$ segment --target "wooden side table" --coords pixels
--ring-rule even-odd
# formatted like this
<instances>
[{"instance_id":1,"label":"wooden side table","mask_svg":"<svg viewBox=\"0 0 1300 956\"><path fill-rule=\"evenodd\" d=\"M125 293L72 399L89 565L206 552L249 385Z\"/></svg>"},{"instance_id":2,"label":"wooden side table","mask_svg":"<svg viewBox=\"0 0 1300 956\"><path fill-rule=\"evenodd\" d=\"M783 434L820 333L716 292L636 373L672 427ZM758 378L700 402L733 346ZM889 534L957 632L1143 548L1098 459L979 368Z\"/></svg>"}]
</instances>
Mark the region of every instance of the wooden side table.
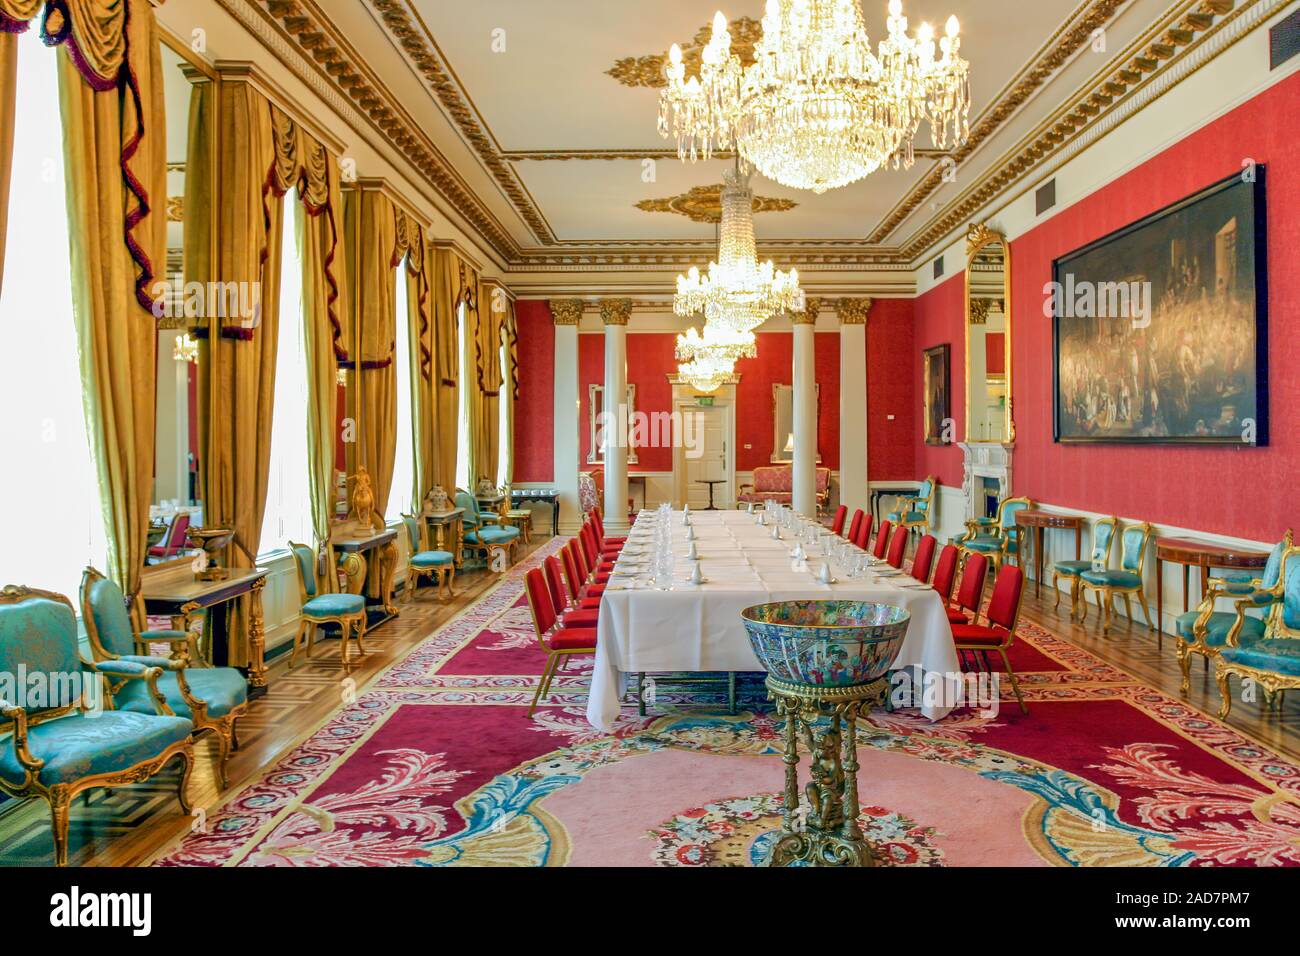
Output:
<instances>
[{"instance_id":1,"label":"wooden side table","mask_svg":"<svg viewBox=\"0 0 1300 956\"><path fill-rule=\"evenodd\" d=\"M1246 570L1263 569L1267 564L1270 554L1190 539L1162 538L1155 539L1156 572L1157 634L1163 635L1163 600L1162 573L1163 563L1167 561L1182 565L1184 614L1190 610L1189 589L1189 573L1192 566L1200 567L1202 600L1208 592L1209 570L1215 568ZM1157 639L1162 646L1162 637Z\"/></svg>"},{"instance_id":2,"label":"wooden side table","mask_svg":"<svg viewBox=\"0 0 1300 956\"><path fill-rule=\"evenodd\" d=\"M1032 530L1034 537L1033 547L1036 575L1035 581L1036 595L1041 595L1041 586L1044 573L1044 534L1047 529L1073 530L1075 538L1075 560L1081 560L1081 543L1084 520L1081 516L1050 512L1038 509L1025 509L1016 512L1016 522L1018 526Z\"/></svg>"}]
</instances>

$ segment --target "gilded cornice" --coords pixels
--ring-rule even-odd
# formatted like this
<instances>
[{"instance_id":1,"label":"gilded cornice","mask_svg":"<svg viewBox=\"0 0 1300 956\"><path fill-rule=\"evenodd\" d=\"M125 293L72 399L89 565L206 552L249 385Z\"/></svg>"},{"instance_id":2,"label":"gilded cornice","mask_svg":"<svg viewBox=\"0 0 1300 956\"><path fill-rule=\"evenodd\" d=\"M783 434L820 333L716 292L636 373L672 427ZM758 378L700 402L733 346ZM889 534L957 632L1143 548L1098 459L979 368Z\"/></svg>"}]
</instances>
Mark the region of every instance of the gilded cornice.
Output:
<instances>
[{"instance_id":1,"label":"gilded cornice","mask_svg":"<svg viewBox=\"0 0 1300 956\"><path fill-rule=\"evenodd\" d=\"M633 300L629 298L601 299L599 305L603 324L607 326L626 326L633 311Z\"/></svg>"},{"instance_id":2,"label":"gilded cornice","mask_svg":"<svg viewBox=\"0 0 1300 956\"><path fill-rule=\"evenodd\" d=\"M553 299L548 302L552 314L554 325L559 326L575 326L579 325L584 311L585 303L582 299Z\"/></svg>"},{"instance_id":3,"label":"gilded cornice","mask_svg":"<svg viewBox=\"0 0 1300 956\"><path fill-rule=\"evenodd\" d=\"M837 303L837 314L841 325L865 325L874 302L871 297L865 298L842 298Z\"/></svg>"},{"instance_id":4,"label":"gilded cornice","mask_svg":"<svg viewBox=\"0 0 1300 956\"><path fill-rule=\"evenodd\" d=\"M695 222L710 224L720 223L722 214L721 194L722 184L709 184L692 187L688 192L670 197L642 200L635 204L635 208L647 212L670 213L686 217ZM753 199L752 208L754 213L783 212L796 208L798 204L792 200L767 197L755 194Z\"/></svg>"}]
</instances>

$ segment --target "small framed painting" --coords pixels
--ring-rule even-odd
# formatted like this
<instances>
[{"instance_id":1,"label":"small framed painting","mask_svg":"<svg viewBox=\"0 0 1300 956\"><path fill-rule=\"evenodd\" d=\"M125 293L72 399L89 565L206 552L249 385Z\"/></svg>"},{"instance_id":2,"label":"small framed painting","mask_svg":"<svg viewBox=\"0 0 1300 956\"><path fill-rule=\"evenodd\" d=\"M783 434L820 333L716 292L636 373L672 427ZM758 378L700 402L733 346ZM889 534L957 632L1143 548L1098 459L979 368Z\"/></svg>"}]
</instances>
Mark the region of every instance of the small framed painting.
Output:
<instances>
[{"instance_id":1,"label":"small framed painting","mask_svg":"<svg viewBox=\"0 0 1300 956\"><path fill-rule=\"evenodd\" d=\"M951 345L945 344L926 349L923 353L924 437L926 445L945 445L949 443L948 426L951 420L950 399L950 365Z\"/></svg>"}]
</instances>

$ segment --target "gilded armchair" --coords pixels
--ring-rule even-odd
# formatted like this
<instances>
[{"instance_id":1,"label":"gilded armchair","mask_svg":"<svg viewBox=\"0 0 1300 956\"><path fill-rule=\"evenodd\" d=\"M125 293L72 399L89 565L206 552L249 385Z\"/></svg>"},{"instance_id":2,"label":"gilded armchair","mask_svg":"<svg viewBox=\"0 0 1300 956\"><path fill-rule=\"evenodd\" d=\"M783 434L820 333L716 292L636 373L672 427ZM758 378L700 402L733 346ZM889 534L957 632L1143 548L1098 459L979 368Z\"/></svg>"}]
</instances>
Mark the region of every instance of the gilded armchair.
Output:
<instances>
[{"instance_id":1,"label":"gilded armchair","mask_svg":"<svg viewBox=\"0 0 1300 956\"><path fill-rule=\"evenodd\" d=\"M183 812L189 814L187 787L193 764L192 720L174 714L159 687L159 677L182 666L181 662L137 655L90 663L79 655L77 625L71 602L64 595L10 585L0 591L0 673L10 678L0 698L0 740L0 789L14 797L41 797L50 806L56 865L66 865L71 800L78 794L93 787L118 787L149 779L177 756L184 763L178 793ZM122 690L137 687L153 708L151 713L104 708L101 678L108 678L119 690L115 703L131 697ZM45 690L37 695L31 675L43 674ZM13 678L24 673L29 679L18 684Z\"/></svg>"},{"instance_id":2,"label":"gilded armchair","mask_svg":"<svg viewBox=\"0 0 1300 956\"><path fill-rule=\"evenodd\" d=\"M889 521L897 526L907 528L910 532L914 530L924 533L929 531L932 526L934 500L937 488L937 478L932 475L921 482L916 495L900 497L896 509L887 516Z\"/></svg>"},{"instance_id":3,"label":"gilded armchair","mask_svg":"<svg viewBox=\"0 0 1300 956\"><path fill-rule=\"evenodd\" d=\"M1262 633L1256 635L1243 629L1229 635L1216 660L1216 680L1222 701L1219 717L1226 718L1230 711L1229 678L1235 676L1242 680L1251 679L1264 691L1266 706L1280 706L1284 690L1300 688L1300 548L1292 546L1284 550L1280 559L1278 580L1272 588L1259 595L1258 607L1267 607L1268 611Z\"/></svg>"},{"instance_id":4,"label":"gilded armchair","mask_svg":"<svg viewBox=\"0 0 1300 956\"><path fill-rule=\"evenodd\" d=\"M1281 571L1282 556L1293 544L1293 533L1289 528L1282 541L1274 547L1261 577L1245 581L1237 579L1213 578L1203 600L1197 609L1181 615L1176 619L1177 652L1181 673L1180 693L1186 698L1190 684L1190 669L1193 655L1200 655L1208 662L1217 658L1222 648L1243 638L1256 639L1262 636L1266 626L1263 618L1248 614L1252 610L1267 611L1274 602ZM1230 611L1215 611L1220 599L1229 601L1234 608Z\"/></svg>"},{"instance_id":5,"label":"gilded armchair","mask_svg":"<svg viewBox=\"0 0 1300 956\"><path fill-rule=\"evenodd\" d=\"M996 517L989 519L971 519L966 522L966 532L952 541L960 548L960 557L962 565L971 553L983 554L997 570L1010 559L1020 566L1025 566L1022 557L1027 539L1023 528L1016 523L1015 517L1017 512L1032 508L1033 501L1026 497L1008 497L999 503Z\"/></svg>"},{"instance_id":6,"label":"gilded armchair","mask_svg":"<svg viewBox=\"0 0 1300 956\"><path fill-rule=\"evenodd\" d=\"M424 577L432 577L447 598L452 597L455 574L454 555L450 552L428 549L426 545L427 531L422 519L404 513L401 518L408 537L410 552L408 559L405 592L408 600L413 598L418 581Z\"/></svg>"},{"instance_id":7,"label":"gilded armchair","mask_svg":"<svg viewBox=\"0 0 1300 956\"><path fill-rule=\"evenodd\" d=\"M196 733L213 732L218 739L218 767L221 787L228 785L227 764L231 751L237 747L235 720L247 714L247 679L234 667L211 667L188 656L188 632L158 631L135 632L122 590L91 566L83 572L81 588L82 617L92 654L96 662L130 659L135 654L148 654L150 643L171 643L174 653L170 656L177 666L164 672L156 682L171 711L192 721ZM149 714L154 712L153 701L143 686L136 682L111 690L118 710Z\"/></svg>"},{"instance_id":8,"label":"gilded armchair","mask_svg":"<svg viewBox=\"0 0 1300 956\"><path fill-rule=\"evenodd\" d=\"M1129 620L1133 620L1131 597L1136 594L1141 604L1148 628L1152 628L1152 621L1144 589L1144 570L1146 554L1155 529L1149 522L1125 527L1120 535L1121 549L1121 566L1117 568L1089 569L1080 575L1080 624L1087 618L1087 592L1094 591L1099 613L1103 620L1103 636L1107 635L1111 626L1114 596L1123 596Z\"/></svg>"},{"instance_id":9,"label":"gilded armchair","mask_svg":"<svg viewBox=\"0 0 1300 956\"><path fill-rule=\"evenodd\" d=\"M474 496L464 491L457 491L455 498L457 507L464 509L463 530L463 545L467 548L482 553L491 569L503 571L510 565L514 546L520 536L519 528L500 525L498 515L482 513ZM498 554L502 560L497 561Z\"/></svg>"},{"instance_id":10,"label":"gilded armchair","mask_svg":"<svg viewBox=\"0 0 1300 956\"><path fill-rule=\"evenodd\" d=\"M306 545L289 542L289 547L294 557L298 577L301 612L289 663L292 669L301 644L305 643L306 655L310 659L316 631L319 626L326 624L337 625L340 629L340 660L345 672L351 669L349 649L350 636L354 631L358 652L365 655L363 640L368 624L365 598L359 594L339 593L323 588L317 577L316 551Z\"/></svg>"},{"instance_id":11,"label":"gilded armchair","mask_svg":"<svg viewBox=\"0 0 1300 956\"><path fill-rule=\"evenodd\" d=\"M1083 573L1089 570L1108 567L1119 522L1118 517L1112 516L1095 521L1092 530L1092 546L1090 558L1085 560L1065 560L1054 563L1052 571L1052 586L1056 596L1054 608L1059 608L1060 600L1059 579L1064 576L1071 581L1071 620L1077 616L1079 609L1080 581Z\"/></svg>"}]
</instances>

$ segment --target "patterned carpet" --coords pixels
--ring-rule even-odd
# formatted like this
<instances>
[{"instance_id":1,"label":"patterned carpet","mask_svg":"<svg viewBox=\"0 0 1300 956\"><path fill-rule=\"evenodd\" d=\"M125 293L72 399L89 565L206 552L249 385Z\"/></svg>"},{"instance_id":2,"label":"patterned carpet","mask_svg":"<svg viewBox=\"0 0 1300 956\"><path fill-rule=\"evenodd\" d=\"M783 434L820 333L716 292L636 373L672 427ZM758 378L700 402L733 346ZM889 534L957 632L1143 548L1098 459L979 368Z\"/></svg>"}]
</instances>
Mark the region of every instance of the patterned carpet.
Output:
<instances>
[{"instance_id":1,"label":"patterned carpet","mask_svg":"<svg viewBox=\"0 0 1300 956\"><path fill-rule=\"evenodd\" d=\"M583 716L590 660L574 663L556 679L554 694L532 721L525 714L544 662L522 594L522 573L556 547L549 544L504 577L501 584L381 675L344 708L208 817L207 825L159 853L155 865L323 866L338 865L548 865L708 866L760 864L780 825L781 733L758 684L748 681L740 715L728 716L717 697L660 690L646 718L628 706L613 736L594 731ZM883 865L1300 865L1300 768L1180 701L1156 691L1036 626L1023 626L1012 657L1031 709L1022 716L1005 681L997 711L964 709L935 724L906 711L875 714L860 732L861 822Z\"/></svg>"}]
</instances>

